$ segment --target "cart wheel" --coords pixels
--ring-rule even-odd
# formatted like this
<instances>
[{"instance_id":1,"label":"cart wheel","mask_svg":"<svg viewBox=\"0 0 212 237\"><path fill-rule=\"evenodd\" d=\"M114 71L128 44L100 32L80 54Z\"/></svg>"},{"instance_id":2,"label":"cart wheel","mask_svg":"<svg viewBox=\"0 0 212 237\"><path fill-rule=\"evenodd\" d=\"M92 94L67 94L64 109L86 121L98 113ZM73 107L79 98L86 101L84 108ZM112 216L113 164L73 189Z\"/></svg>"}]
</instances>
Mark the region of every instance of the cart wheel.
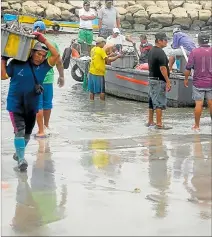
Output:
<instances>
[{"instance_id":1,"label":"cart wheel","mask_svg":"<svg viewBox=\"0 0 212 237\"><path fill-rule=\"evenodd\" d=\"M52 26L52 29L55 31L59 31L60 30L60 26L57 24L56 24Z\"/></svg>"},{"instance_id":2,"label":"cart wheel","mask_svg":"<svg viewBox=\"0 0 212 237\"><path fill-rule=\"evenodd\" d=\"M71 75L73 79L79 82L83 82L84 78L84 74L82 70L79 68L77 64L76 64L72 67L71 71Z\"/></svg>"}]
</instances>

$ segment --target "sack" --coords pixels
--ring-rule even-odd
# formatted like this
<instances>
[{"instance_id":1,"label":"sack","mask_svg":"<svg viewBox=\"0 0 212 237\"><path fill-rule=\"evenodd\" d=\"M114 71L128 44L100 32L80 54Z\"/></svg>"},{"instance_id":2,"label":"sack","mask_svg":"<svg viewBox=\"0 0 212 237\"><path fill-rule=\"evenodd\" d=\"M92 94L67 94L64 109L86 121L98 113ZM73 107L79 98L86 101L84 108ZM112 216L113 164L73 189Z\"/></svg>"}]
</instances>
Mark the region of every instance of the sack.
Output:
<instances>
[{"instance_id":1,"label":"sack","mask_svg":"<svg viewBox=\"0 0 212 237\"><path fill-rule=\"evenodd\" d=\"M35 94L37 95L41 95L43 93L44 89L40 84L36 84L35 87Z\"/></svg>"}]
</instances>

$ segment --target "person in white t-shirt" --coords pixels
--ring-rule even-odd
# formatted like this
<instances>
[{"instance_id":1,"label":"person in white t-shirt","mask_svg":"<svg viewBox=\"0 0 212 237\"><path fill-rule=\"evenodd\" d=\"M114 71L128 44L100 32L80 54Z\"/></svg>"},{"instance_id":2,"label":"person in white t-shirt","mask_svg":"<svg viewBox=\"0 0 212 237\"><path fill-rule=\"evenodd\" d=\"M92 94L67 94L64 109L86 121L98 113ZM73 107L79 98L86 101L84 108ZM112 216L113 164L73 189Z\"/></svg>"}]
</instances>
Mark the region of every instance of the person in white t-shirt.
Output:
<instances>
[{"instance_id":1,"label":"person in white t-shirt","mask_svg":"<svg viewBox=\"0 0 212 237\"><path fill-rule=\"evenodd\" d=\"M83 8L79 10L80 25L79 28L78 39L78 43L85 43L90 46L92 45L93 39L93 25L92 21L96 18L96 15L95 10L90 8L90 2L86 0L85 0L83 4Z\"/></svg>"},{"instance_id":2,"label":"person in white t-shirt","mask_svg":"<svg viewBox=\"0 0 212 237\"><path fill-rule=\"evenodd\" d=\"M116 45L117 48L119 52L120 50L121 52L124 41L126 41L130 42L134 44L134 43L131 37L127 36L126 37L119 32L121 31L117 28L113 28L113 34L107 38L107 43L110 43Z\"/></svg>"}]
</instances>

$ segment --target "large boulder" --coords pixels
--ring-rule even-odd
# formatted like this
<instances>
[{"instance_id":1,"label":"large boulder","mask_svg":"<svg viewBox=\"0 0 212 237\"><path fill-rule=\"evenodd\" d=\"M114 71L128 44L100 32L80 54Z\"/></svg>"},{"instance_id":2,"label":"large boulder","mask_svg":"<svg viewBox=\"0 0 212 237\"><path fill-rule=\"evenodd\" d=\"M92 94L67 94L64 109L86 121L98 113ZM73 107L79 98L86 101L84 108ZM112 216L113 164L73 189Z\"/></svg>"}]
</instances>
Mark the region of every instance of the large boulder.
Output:
<instances>
[{"instance_id":1,"label":"large boulder","mask_svg":"<svg viewBox=\"0 0 212 237\"><path fill-rule=\"evenodd\" d=\"M7 1L9 4L22 3L22 0L7 0ZM3 2L5 2L4 0Z\"/></svg>"},{"instance_id":2,"label":"large boulder","mask_svg":"<svg viewBox=\"0 0 212 237\"><path fill-rule=\"evenodd\" d=\"M212 25L212 17L210 17L206 24L208 26Z\"/></svg>"},{"instance_id":3,"label":"large boulder","mask_svg":"<svg viewBox=\"0 0 212 237\"><path fill-rule=\"evenodd\" d=\"M58 2L54 4L56 5L55 6L61 9L61 11L66 10L70 11L74 9L76 9L70 4Z\"/></svg>"},{"instance_id":4,"label":"large boulder","mask_svg":"<svg viewBox=\"0 0 212 237\"><path fill-rule=\"evenodd\" d=\"M191 26L191 30L198 31L204 26L205 26L205 22L203 21L198 20L194 20Z\"/></svg>"},{"instance_id":5,"label":"large boulder","mask_svg":"<svg viewBox=\"0 0 212 237\"><path fill-rule=\"evenodd\" d=\"M128 12L125 16L126 21L130 22L131 23L135 22L134 21L134 16L133 18L132 13Z\"/></svg>"},{"instance_id":6,"label":"large boulder","mask_svg":"<svg viewBox=\"0 0 212 237\"><path fill-rule=\"evenodd\" d=\"M170 1L168 2L170 10L175 9L173 8L181 7L183 5L184 1Z\"/></svg>"},{"instance_id":7,"label":"large boulder","mask_svg":"<svg viewBox=\"0 0 212 237\"><path fill-rule=\"evenodd\" d=\"M15 10L20 11L22 7L20 3L14 3L16 4L12 4L11 7L11 8Z\"/></svg>"},{"instance_id":8,"label":"large boulder","mask_svg":"<svg viewBox=\"0 0 212 237\"><path fill-rule=\"evenodd\" d=\"M138 5L133 5L135 6L129 6L126 8L127 12L129 12L133 14L139 11L140 10L145 10L144 7L143 7L140 5L136 6Z\"/></svg>"},{"instance_id":9,"label":"large boulder","mask_svg":"<svg viewBox=\"0 0 212 237\"><path fill-rule=\"evenodd\" d=\"M132 24L131 26L130 22L126 21L122 21L124 22L121 22L121 27L124 29L132 29Z\"/></svg>"},{"instance_id":10,"label":"large boulder","mask_svg":"<svg viewBox=\"0 0 212 237\"><path fill-rule=\"evenodd\" d=\"M200 10L199 13L199 20L205 21L209 21L208 20L211 16L211 11L209 10Z\"/></svg>"},{"instance_id":11,"label":"large boulder","mask_svg":"<svg viewBox=\"0 0 212 237\"><path fill-rule=\"evenodd\" d=\"M115 1L114 4L115 7L122 7L126 8L128 6L128 2L126 1Z\"/></svg>"},{"instance_id":12,"label":"large boulder","mask_svg":"<svg viewBox=\"0 0 212 237\"><path fill-rule=\"evenodd\" d=\"M45 12L46 17L51 20L60 20L61 18L61 12L60 8L55 6L51 4L48 4L48 6Z\"/></svg>"},{"instance_id":13,"label":"large boulder","mask_svg":"<svg viewBox=\"0 0 212 237\"><path fill-rule=\"evenodd\" d=\"M161 31L166 32L173 32L174 27L175 28L179 28L181 26L179 25L173 25L171 26L162 28Z\"/></svg>"},{"instance_id":14,"label":"large boulder","mask_svg":"<svg viewBox=\"0 0 212 237\"><path fill-rule=\"evenodd\" d=\"M152 6L156 6L156 5L155 1L139 1L141 0L137 1L137 5L138 4L142 6L146 9L148 8L146 7Z\"/></svg>"},{"instance_id":15,"label":"large boulder","mask_svg":"<svg viewBox=\"0 0 212 237\"><path fill-rule=\"evenodd\" d=\"M132 15L134 16L132 17L137 18L142 17L149 18L149 17L146 11L144 10L140 10Z\"/></svg>"},{"instance_id":16,"label":"large boulder","mask_svg":"<svg viewBox=\"0 0 212 237\"><path fill-rule=\"evenodd\" d=\"M191 19L189 18L178 18L174 20L173 23L173 24L180 25L182 29L186 30L190 29L190 27L192 23Z\"/></svg>"},{"instance_id":17,"label":"large boulder","mask_svg":"<svg viewBox=\"0 0 212 237\"><path fill-rule=\"evenodd\" d=\"M153 14L150 16L150 20L154 22L157 22L163 25L164 26L171 26L172 24L173 19L173 15L171 14Z\"/></svg>"},{"instance_id":18,"label":"large boulder","mask_svg":"<svg viewBox=\"0 0 212 237\"><path fill-rule=\"evenodd\" d=\"M196 25L200 27L200 28L206 25L207 24L203 21L199 20L194 20L193 23L193 25Z\"/></svg>"},{"instance_id":19,"label":"large boulder","mask_svg":"<svg viewBox=\"0 0 212 237\"><path fill-rule=\"evenodd\" d=\"M138 32L145 31L146 27L145 25L139 24L134 24L133 27L136 32Z\"/></svg>"},{"instance_id":20,"label":"large boulder","mask_svg":"<svg viewBox=\"0 0 212 237\"><path fill-rule=\"evenodd\" d=\"M43 8L46 9L47 8L49 3L47 2L49 1L36 1L36 2L38 6Z\"/></svg>"},{"instance_id":21,"label":"large boulder","mask_svg":"<svg viewBox=\"0 0 212 237\"><path fill-rule=\"evenodd\" d=\"M1 10L11 9L10 8L10 7L8 3L9 2L2 2L1 5ZM16 9L15 8L15 10L16 10Z\"/></svg>"},{"instance_id":22,"label":"large boulder","mask_svg":"<svg viewBox=\"0 0 212 237\"><path fill-rule=\"evenodd\" d=\"M156 5L161 8L169 8L169 6L168 1L156 1Z\"/></svg>"},{"instance_id":23,"label":"large boulder","mask_svg":"<svg viewBox=\"0 0 212 237\"><path fill-rule=\"evenodd\" d=\"M67 3L75 7L76 8L82 8L83 6L83 1L69 0L67 2Z\"/></svg>"},{"instance_id":24,"label":"large boulder","mask_svg":"<svg viewBox=\"0 0 212 237\"><path fill-rule=\"evenodd\" d=\"M197 4L193 3L192 4L190 3L184 3L183 6L184 9L189 10L193 9L197 10L201 10L202 9L202 5Z\"/></svg>"},{"instance_id":25,"label":"large boulder","mask_svg":"<svg viewBox=\"0 0 212 237\"><path fill-rule=\"evenodd\" d=\"M203 7L204 10L211 10L212 8L212 2L210 1L202 1L200 2Z\"/></svg>"},{"instance_id":26,"label":"large boulder","mask_svg":"<svg viewBox=\"0 0 212 237\"><path fill-rule=\"evenodd\" d=\"M73 14L71 13L67 10L63 10L61 13L61 19L66 21L70 20L70 14Z\"/></svg>"},{"instance_id":27,"label":"large boulder","mask_svg":"<svg viewBox=\"0 0 212 237\"><path fill-rule=\"evenodd\" d=\"M151 22L147 27L148 30L154 31L158 31L163 27L162 24L161 24L157 22Z\"/></svg>"},{"instance_id":28,"label":"large boulder","mask_svg":"<svg viewBox=\"0 0 212 237\"><path fill-rule=\"evenodd\" d=\"M120 15L124 15L128 12L127 11L124 7L118 7L115 9L117 9Z\"/></svg>"},{"instance_id":29,"label":"large boulder","mask_svg":"<svg viewBox=\"0 0 212 237\"><path fill-rule=\"evenodd\" d=\"M197 10L192 10L194 9L190 10L187 10L188 17L189 17L193 20L199 19L198 18L199 15Z\"/></svg>"},{"instance_id":30,"label":"large boulder","mask_svg":"<svg viewBox=\"0 0 212 237\"><path fill-rule=\"evenodd\" d=\"M129 6L136 5L136 2L134 1L128 1L128 4Z\"/></svg>"},{"instance_id":31,"label":"large boulder","mask_svg":"<svg viewBox=\"0 0 212 237\"><path fill-rule=\"evenodd\" d=\"M205 26L200 29L203 31L207 31L211 32L212 30L212 25L207 25L209 26Z\"/></svg>"},{"instance_id":32,"label":"large boulder","mask_svg":"<svg viewBox=\"0 0 212 237\"><path fill-rule=\"evenodd\" d=\"M120 20L121 22L125 20L126 20L125 17L125 15L120 15Z\"/></svg>"},{"instance_id":33,"label":"large boulder","mask_svg":"<svg viewBox=\"0 0 212 237\"><path fill-rule=\"evenodd\" d=\"M180 7L176 8L171 11L171 15L172 13L175 19L182 18L187 18L188 16L187 12L184 8Z\"/></svg>"},{"instance_id":34,"label":"large boulder","mask_svg":"<svg viewBox=\"0 0 212 237\"><path fill-rule=\"evenodd\" d=\"M72 13L67 10L63 10L61 13L61 18L62 20L71 21L77 21L78 18Z\"/></svg>"},{"instance_id":35,"label":"large boulder","mask_svg":"<svg viewBox=\"0 0 212 237\"><path fill-rule=\"evenodd\" d=\"M22 6L22 13L25 14L31 13L32 14L39 15L43 15L44 11L44 9L36 4L35 2L31 1L27 1L23 3Z\"/></svg>"},{"instance_id":36,"label":"large boulder","mask_svg":"<svg viewBox=\"0 0 212 237\"><path fill-rule=\"evenodd\" d=\"M159 14L165 13L169 13L170 12L169 8L165 8L154 6L151 6L147 7L146 11L147 11L149 15L154 14L161 13Z\"/></svg>"},{"instance_id":37,"label":"large boulder","mask_svg":"<svg viewBox=\"0 0 212 237\"><path fill-rule=\"evenodd\" d=\"M147 18L143 16L138 17L134 18L134 20L135 24L139 24L148 25L150 22L151 21Z\"/></svg>"},{"instance_id":38,"label":"large boulder","mask_svg":"<svg viewBox=\"0 0 212 237\"><path fill-rule=\"evenodd\" d=\"M54 4L58 2L58 0L48 0L48 3L54 5L56 5ZM66 0L60 0L61 3L66 3Z\"/></svg>"}]
</instances>

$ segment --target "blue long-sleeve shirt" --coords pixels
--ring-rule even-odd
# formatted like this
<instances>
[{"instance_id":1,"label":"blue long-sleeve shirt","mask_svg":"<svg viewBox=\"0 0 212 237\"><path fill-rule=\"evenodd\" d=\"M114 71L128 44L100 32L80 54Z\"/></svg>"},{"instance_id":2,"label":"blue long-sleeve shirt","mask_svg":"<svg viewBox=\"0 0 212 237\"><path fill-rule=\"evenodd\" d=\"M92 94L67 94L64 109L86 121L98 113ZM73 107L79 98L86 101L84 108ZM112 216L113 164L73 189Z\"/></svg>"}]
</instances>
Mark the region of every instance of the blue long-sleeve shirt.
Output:
<instances>
[{"instance_id":1,"label":"blue long-sleeve shirt","mask_svg":"<svg viewBox=\"0 0 212 237\"><path fill-rule=\"evenodd\" d=\"M185 50L188 50L186 51L190 52L195 48L196 48L195 44L192 39L193 38L190 38L187 34L180 32L178 32L174 34L173 39L172 48L177 49L181 47L179 46L183 46Z\"/></svg>"}]
</instances>

